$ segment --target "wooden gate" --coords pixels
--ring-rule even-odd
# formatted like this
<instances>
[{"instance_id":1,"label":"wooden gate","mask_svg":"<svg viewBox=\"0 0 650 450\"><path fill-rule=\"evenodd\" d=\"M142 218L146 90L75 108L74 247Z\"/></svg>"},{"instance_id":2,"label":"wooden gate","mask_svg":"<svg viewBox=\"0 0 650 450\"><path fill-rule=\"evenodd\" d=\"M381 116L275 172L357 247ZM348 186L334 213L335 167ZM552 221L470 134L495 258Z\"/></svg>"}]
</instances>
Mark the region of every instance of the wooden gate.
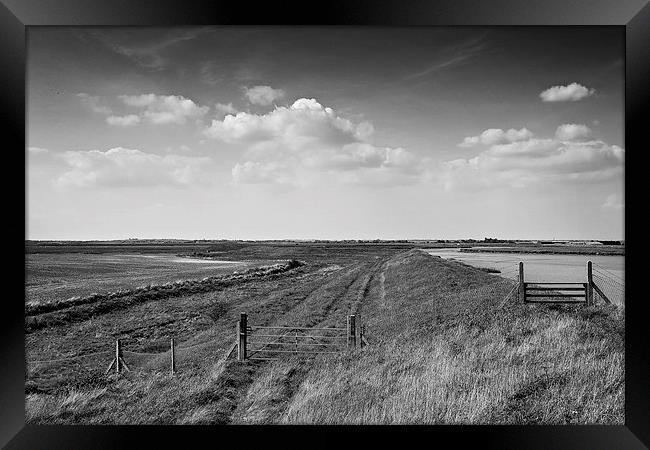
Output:
<instances>
[{"instance_id":1,"label":"wooden gate","mask_svg":"<svg viewBox=\"0 0 650 450\"><path fill-rule=\"evenodd\" d=\"M347 327L319 327L273 326L262 326L248 325L246 313L241 313L238 325L237 356L239 360L273 360L289 354L297 354L305 356L338 353L347 349L357 347L357 337L355 319L354 315L348 316ZM361 334L358 341L361 342Z\"/></svg>"},{"instance_id":2,"label":"wooden gate","mask_svg":"<svg viewBox=\"0 0 650 450\"><path fill-rule=\"evenodd\" d=\"M592 262L588 260L587 267L587 282L524 282L524 269L523 262L519 262L519 294L520 300L524 303L567 303L593 305L594 299L594 288L606 302L611 303L593 281Z\"/></svg>"},{"instance_id":3,"label":"wooden gate","mask_svg":"<svg viewBox=\"0 0 650 450\"><path fill-rule=\"evenodd\" d=\"M571 303L578 304L582 303L586 304L588 300L588 283L566 283L554 282L544 283L524 282L523 302L528 303Z\"/></svg>"}]
</instances>

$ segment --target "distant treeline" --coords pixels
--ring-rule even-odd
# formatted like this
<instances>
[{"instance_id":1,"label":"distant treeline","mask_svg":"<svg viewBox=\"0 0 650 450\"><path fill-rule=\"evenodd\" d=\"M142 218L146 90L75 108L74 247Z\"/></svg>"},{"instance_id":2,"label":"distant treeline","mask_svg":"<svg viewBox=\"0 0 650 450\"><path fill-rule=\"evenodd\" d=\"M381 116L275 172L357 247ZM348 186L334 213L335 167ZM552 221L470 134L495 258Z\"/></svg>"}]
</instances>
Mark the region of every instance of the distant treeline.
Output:
<instances>
[{"instance_id":1,"label":"distant treeline","mask_svg":"<svg viewBox=\"0 0 650 450\"><path fill-rule=\"evenodd\" d=\"M550 245L557 244L590 245L624 245L624 241L612 240L568 240L564 241L548 240L511 240L492 238L485 238L482 242L488 243L521 244L533 244ZM482 241L474 241L478 243Z\"/></svg>"}]
</instances>

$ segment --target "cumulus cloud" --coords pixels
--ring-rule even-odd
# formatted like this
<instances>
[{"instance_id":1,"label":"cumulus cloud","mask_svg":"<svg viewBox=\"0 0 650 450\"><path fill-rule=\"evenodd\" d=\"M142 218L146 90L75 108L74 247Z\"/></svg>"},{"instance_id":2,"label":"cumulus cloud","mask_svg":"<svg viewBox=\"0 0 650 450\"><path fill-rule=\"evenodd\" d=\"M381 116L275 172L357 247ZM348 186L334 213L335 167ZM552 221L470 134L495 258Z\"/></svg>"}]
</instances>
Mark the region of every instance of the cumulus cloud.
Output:
<instances>
[{"instance_id":1,"label":"cumulus cloud","mask_svg":"<svg viewBox=\"0 0 650 450\"><path fill-rule=\"evenodd\" d=\"M204 132L206 136L244 147L244 159L235 165L232 171L234 181L242 183L260 183L304 185L319 181L350 183L391 184L413 182L420 173L420 159L406 149L376 146L367 141L375 129L367 122L355 123L338 115L332 108L325 107L314 99L300 98L289 107L277 107L271 112L260 115L240 112L235 115L228 115L222 120L214 120Z\"/></svg>"},{"instance_id":2,"label":"cumulus cloud","mask_svg":"<svg viewBox=\"0 0 650 450\"><path fill-rule=\"evenodd\" d=\"M117 147L104 151L97 150L83 151L67 151L60 155L66 167L64 173L56 179L56 184L61 187L74 187L78 188L97 187L134 187L165 185L174 185L181 186L203 181L203 167L211 161L206 157L194 157L169 154L164 156L143 152L139 150Z\"/></svg>"},{"instance_id":3,"label":"cumulus cloud","mask_svg":"<svg viewBox=\"0 0 650 450\"><path fill-rule=\"evenodd\" d=\"M545 102L577 101L595 94L595 89L590 89L578 83L574 82L565 86L561 85L555 86L545 90L539 94L540 98Z\"/></svg>"},{"instance_id":4,"label":"cumulus cloud","mask_svg":"<svg viewBox=\"0 0 650 450\"><path fill-rule=\"evenodd\" d=\"M502 144L494 144L473 158L448 161L443 163L439 175L440 180L446 189L460 188L482 188L488 186L503 186L522 187L544 180L581 182L596 181L622 175L624 162L624 149L615 145L611 145L599 140L590 140L584 141L560 139L556 137L543 139L534 138ZM584 137L584 129L577 132L568 131L569 137ZM566 130L560 126L558 130Z\"/></svg>"},{"instance_id":5,"label":"cumulus cloud","mask_svg":"<svg viewBox=\"0 0 650 450\"><path fill-rule=\"evenodd\" d=\"M106 118L107 123L111 125L120 126L132 126L140 123L140 116L133 114L122 116L114 116L112 115Z\"/></svg>"},{"instance_id":6,"label":"cumulus cloud","mask_svg":"<svg viewBox=\"0 0 650 450\"><path fill-rule=\"evenodd\" d=\"M479 135L475 136L465 137L463 141L458 145L461 147L472 147L480 144L487 145L501 144L529 139L534 135L526 127L519 130L514 129L510 129L506 131L502 129L496 129L492 128L484 131Z\"/></svg>"},{"instance_id":7,"label":"cumulus cloud","mask_svg":"<svg viewBox=\"0 0 650 450\"><path fill-rule=\"evenodd\" d=\"M557 129L555 135L557 139L562 140L578 140L590 138L592 131L590 128L585 125L579 124L561 124Z\"/></svg>"},{"instance_id":8,"label":"cumulus cloud","mask_svg":"<svg viewBox=\"0 0 650 450\"><path fill-rule=\"evenodd\" d=\"M112 111L110 107L101 104L101 100L99 96L93 96L86 93L79 93L75 94L81 99L82 104L88 108L92 111L99 114L112 114Z\"/></svg>"},{"instance_id":9,"label":"cumulus cloud","mask_svg":"<svg viewBox=\"0 0 650 450\"><path fill-rule=\"evenodd\" d=\"M124 104L131 107L143 109L143 111L139 114L143 120L153 124L184 124L189 119L198 119L205 115L208 111L209 107L197 105L195 102L182 96L170 95L142 94L144 95L124 95L118 96Z\"/></svg>"},{"instance_id":10,"label":"cumulus cloud","mask_svg":"<svg viewBox=\"0 0 650 450\"><path fill-rule=\"evenodd\" d=\"M244 87L244 94L250 103L263 106L267 106L284 97L285 95L285 91L281 89L274 89L269 86L258 85L250 88L248 87Z\"/></svg>"}]
</instances>

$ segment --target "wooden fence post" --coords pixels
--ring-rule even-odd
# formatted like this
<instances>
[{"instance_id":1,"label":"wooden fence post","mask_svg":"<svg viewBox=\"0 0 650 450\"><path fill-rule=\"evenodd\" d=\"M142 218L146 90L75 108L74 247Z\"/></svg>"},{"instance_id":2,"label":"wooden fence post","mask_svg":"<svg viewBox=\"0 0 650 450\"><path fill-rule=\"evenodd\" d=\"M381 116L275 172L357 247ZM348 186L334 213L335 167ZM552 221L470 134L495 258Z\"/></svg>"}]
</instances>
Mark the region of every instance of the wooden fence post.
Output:
<instances>
[{"instance_id":1,"label":"wooden fence post","mask_svg":"<svg viewBox=\"0 0 650 450\"><path fill-rule=\"evenodd\" d=\"M175 342L174 338L171 338L171 345L170 343L171 349L171 374L174 375L176 371L175 358Z\"/></svg>"},{"instance_id":2,"label":"wooden fence post","mask_svg":"<svg viewBox=\"0 0 650 450\"><path fill-rule=\"evenodd\" d=\"M352 348L356 347L356 334L355 319L355 315L349 315L348 318L348 322L347 326L348 330L348 348Z\"/></svg>"},{"instance_id":3,"label":"wooden fence post","mask_svg":"<svg viewBox=\"0 0 650 450\"><path fill-rule=\"evenodd\" d=\"M519 298L520 302L524 303L525 301L525 294L524 273L524 267L523 262L519 262Z\"/></svg>"},{"instance_id":4,"label":"wooden fence post","mask_svg":"<svg viewBox=\"0 0 650 450\"><path fill-rule=\"evenodd\" d=\"M247 323L247 317L246 313L240 313L240 319L238 323L238 360L242 361L246 359Z\"/></svg>"},{"instance_id":5,"label":"wooden fence post","mask_svg":"<svg viewBox=\"0 0 650 450\"><path fill-rule=\"evenodd\" d=\"M591 261L587 261L587 305L592 306L594 303L594 277L592 271Z\"/></svg>"},{"instance_id":6,"label":"wooden fence post","mask_svg":"<svg viewBox=\"0 0 650 450\"><path fill-rule=\"evenodd\" d=\"M346 322L346 329L347 345L349 349L350 343L350 317L348 314Z\"/></svg>"},{"instance_id":7,"label":"wooden fence post","mask_svg":"<svg viewBox=\"0 0 650 450\"><path fill-rule=\"evenodd\" d=\"M121 341L122 340L118 339L116 340L115 357L115 363L116 373L120 374L121 364L122 354Z\"/></svg>"},{"instance_id":8,"label":"wooden fence post","mask_svg":"<svg viewBox=\"0 0 650 450\"><path fill-rule=\"evenodd\" d=\"M359 338L360 342L359 341L360 347L361 348L365 347L364 346L364 337L365 325L361 325L360 328L359 334Z\"/></svg>"}]
</instances>

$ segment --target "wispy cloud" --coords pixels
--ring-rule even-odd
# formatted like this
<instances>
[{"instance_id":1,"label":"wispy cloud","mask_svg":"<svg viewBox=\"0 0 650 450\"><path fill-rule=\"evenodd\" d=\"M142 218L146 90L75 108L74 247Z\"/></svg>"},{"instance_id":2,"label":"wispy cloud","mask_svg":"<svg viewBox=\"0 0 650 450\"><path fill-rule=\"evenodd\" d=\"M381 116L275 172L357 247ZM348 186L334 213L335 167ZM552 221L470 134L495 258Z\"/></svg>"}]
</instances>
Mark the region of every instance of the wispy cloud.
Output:
<instances>
[{"instance_id":1,"label":"wispy cloud","mask_svg":"<svg viewBox=\"0 0 650 450\"><path fill-rule=\"evenodd\" d=\"M285 91L281 89L275 89L269 86L261 85L251 87L244 87L243 89L246 97L250 103L258 105L267 106L280 99L286 95Z\"/></svg>"},{"instance_id":2,"label":"wispy cloud","mask_svg":"<svg viewBox=\"0 0 650 450\"><path fill-rule=\"evenodd\" d=\"M37 147L28 147L28 149L29 153L33 155L44 154L49 152L49 149L45 148Z\"/></svg>"},{"instance_id":3,"label":"wispy cloud","mask_svg":"<svg viewBox=\"0 0 650 450\"><path fill-rule=\"evenodd\" d=\"M146 40L147 35L145 33L144 40L141 33L130 34L122 32L116 33L109 31L92 30L87 32L104 45L115 52L129 58L141 67L152 70L161 70L167 67L169 60L164 54L164 51L176 44L194 39L203 34L211 32L211 28L201 27L200 28L178 29L173 29L160 36L153 40Z\"/></svg>"},{"instance_id":4,"label":"wispy cloud","mask_svg":"<svg viewBox=\"0 0 650 450\"><path fill-rule=\"evenodd\" d=\"M120 126L124 126L124 127L137 125L140 121L140 116L133 114L122 116L114 116L112 115L106 118L106 120L109 125Z\"/></svg>"},{"instance_id":5,"label":"wispy cloud","mask_svg":"<svg viewBox=\"0 0 650 450\"><path fill-rule=\"evenodd\" d=\"M201 63L199 69L199 77L202 82L207 85L211 86L215 86L223 82L225 78L223 74L219 69L219 65L214 61L206 61Z\"/></svg>"},{"instance_id":6,"label":"wispy cloud","mask_svg":"<svg viewBox=\"0 0 650 450\"><path fill-rule=\"evenodd\" d=\"M144 108L140 115L142 119L154 124L184 124L188 119L195 118L200 118L208 112L209 107L205 106L200 106L193 101L182 96L170 95L142 94L144 95L122 95L118 97L127 105L136 108Z\"/></svg>"},{"instance_id":7,"label":"wispy cloud","mask_svg":"<svg viewBox=\"0 0 650 450\"><path fill-rule=\"evenodd\" d=\"M88 108L92 111L99 114L112 114L112 111L110 107L101 104L101 99L97 96L93 96L86 93L79 93L75 94L81 99L82 104Z\"/></svg>"},{"instance_id":8,"label":"wispy cloud","mask_svg":"<svg viewBox=\"0 0 650 450\"><path fill-rule=\"evenodd\" d=\"M473 147L480 144L487 145L502 144L525 140L527 140L533 137L533 133L524 127L520 130L512 129L505 131L501 129L488 129L484 131L479 135L475 136L465 137L463 141L457 145L460 147Z\"/></svg>"},{"instance_id":9,"label":"wispy cloud","mask_svg":"<svg viewBox=\"0 0 650 450\"><path fill-rule=\"evenodd\" d=\"M215 106L215 110L216 110L225 114L235 114L239 112L233 105L232 103L225 104L223 103L216 103Z\"/></svg>"},{"instance_id":10,"label":"wispy cloud","mask_svg":"<svg viewBox=\"0 0 650 450\"><path fill-rule=\"evenodd\" d=\"M414 73L409 74L402 79L409 80L421 78L444 69L453 67L464 63L483 51L486 47L486 42L484 41L485 35L468 40L458 45L449 48L435 61L423 69Z\"/></svg>"},{"instance_id":11,"label":"wispy cloud","mask_svg":"<svg viewBox=\"0 0 650 450\"><path fill-rule=\"evenodd\" d=\"M619 210L624 208L624 204L622 199L620 195L616 194L610 194L605 200L605 201L602 206L604 209L608 209Z\"/></svg>"},{"instance_id":12,"label":"wispy cloud","mask_svg":"<svg viewBox=\"0 0 650 450\"><path fill-rule=\"evenodd\" d=\"M103 151L98 150L82 151L67 151L59 156L66 167L66 171L55 180L55 184L59 187L67 188L120 187L137 187L166 185L185 186L206 181L209 177L204 169L212 161L208 158L171 154L163 156L145 152L135 149L118 147Z\"/></svg>"}]
</instances>

